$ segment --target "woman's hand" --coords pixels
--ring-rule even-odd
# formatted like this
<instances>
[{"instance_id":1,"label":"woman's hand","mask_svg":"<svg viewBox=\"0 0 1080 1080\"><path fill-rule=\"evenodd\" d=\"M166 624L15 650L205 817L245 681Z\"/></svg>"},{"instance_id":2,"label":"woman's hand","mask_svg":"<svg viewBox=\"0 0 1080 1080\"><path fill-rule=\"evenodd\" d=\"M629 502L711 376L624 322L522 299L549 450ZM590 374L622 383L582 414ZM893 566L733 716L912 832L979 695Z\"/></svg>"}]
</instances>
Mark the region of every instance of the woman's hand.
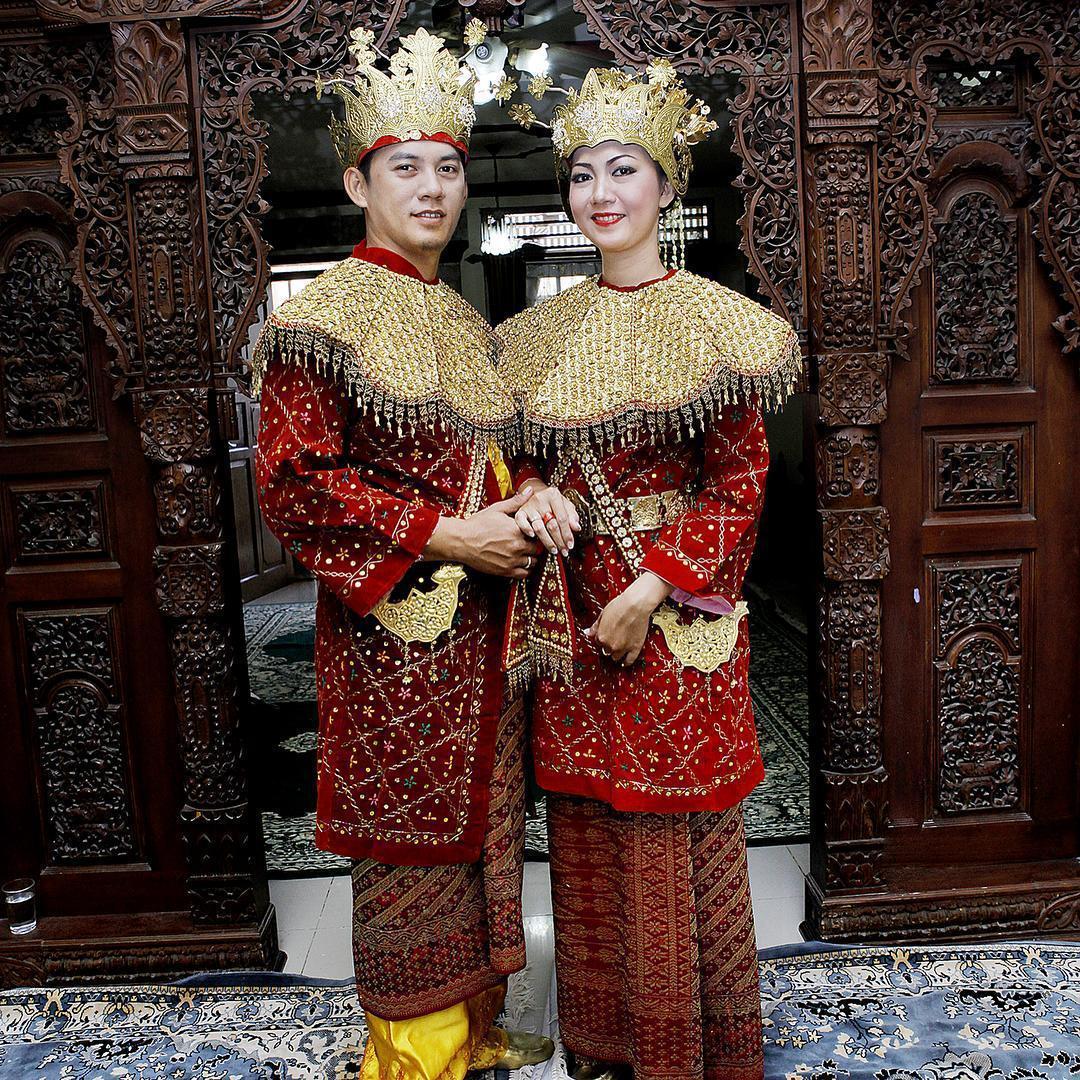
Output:
<instances>
[{"instance_id":1,"label":"woman's hand","mask_svg":"<svg viewBox=\"0 0 1080 1080\"><path fill-rule=\"evenodd\" d=\"M573 534L581 530L580 518L575 507L557 488L535 480L529 480L528 485L532 490L532 497L514 516L521 531L525 536L539 540L550 553L561 552L565 557L574 546Z\"/></svg>"},{"instance_id":2,"label":"woman's hand","mask_svg":"<svg viewBox=\"0 0 1080 1080\"><path fill-rule=\"evenodd\" d=\"M671 595L673 586L649 571L645 571L640 577L606 605L596 622L585 633L604 653L625 666L632 665L639 656L647 635L650 618L658 606Z\"/></svg>"}]
</instances>

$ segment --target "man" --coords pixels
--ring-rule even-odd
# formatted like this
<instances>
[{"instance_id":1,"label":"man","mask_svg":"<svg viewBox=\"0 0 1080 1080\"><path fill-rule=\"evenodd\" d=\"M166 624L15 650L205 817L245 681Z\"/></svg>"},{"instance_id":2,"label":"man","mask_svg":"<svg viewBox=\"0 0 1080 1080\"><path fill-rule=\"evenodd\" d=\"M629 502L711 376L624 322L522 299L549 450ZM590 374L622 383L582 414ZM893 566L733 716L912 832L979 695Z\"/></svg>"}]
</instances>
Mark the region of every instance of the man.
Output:
<instances>
[{"instance_id":1,"label":"man","mask_svg":"<svg viewBox=\"0 0 1080 1080\"><path fill-rule=\"evenodd\" d=\"M436 277L440 255L455 229L466 198L465 161L473 114L471 74L424 30L404 39L388 74L375 67L369 31L354 33L355 79L325 84L344 99L346 119L330 121L349 197L365 210L366 238L345 261L325 272L271 315L255 349L253 382L262 389L257 469L261 509L270 528L317 578L316 663L320 724L316 844L353 859L353 942L357 988L371 1031L361 1071L366 1080L459 1080L468 1068L516 1067L550 1057L551 1041L492 1027L504 999L506 976L525 965L520 903L523 835L523 713L520 700L504 700L501 654L508 581L529 574L540 547L522 536L513 518L526 493L507 499L513 485L501 451L516 444L516 410L494 372L491 331L480 315Z\"/></svg>"}]
</instances>

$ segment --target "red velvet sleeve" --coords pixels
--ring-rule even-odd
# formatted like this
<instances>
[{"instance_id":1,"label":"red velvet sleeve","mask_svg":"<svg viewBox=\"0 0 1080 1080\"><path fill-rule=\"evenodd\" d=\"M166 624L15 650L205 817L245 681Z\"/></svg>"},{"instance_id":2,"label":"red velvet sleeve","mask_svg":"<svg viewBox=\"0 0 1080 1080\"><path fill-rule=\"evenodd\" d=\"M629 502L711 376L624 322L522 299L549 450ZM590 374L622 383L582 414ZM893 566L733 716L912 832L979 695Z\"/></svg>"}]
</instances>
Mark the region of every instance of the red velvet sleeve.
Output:
<instances>
[{"instance_id":1,"label":"red velvet sleeve","mask_svg":"<svg viewBox=\"0 0 1080 1080\"><path fill-rule=\"evenodd\" d=\"M661 530L654 547L648 552L642 565L679 589L698 596L719 595L732 604L738 600L750 552L743 541L756 524L760 512L769 456L764 424L759 410L743 406L727 409L708 427L704 439L703 486L692 508ZM728 564L737 554L739 566Z\"/></svg>"},{"instance_id":2,"label":"red velvet sleeve","mask_svg":"<svg viewBox=\"0 0 1080 1080\"><path fill-rule=\"evenodd\" d=\"M515 483L514 491L520 491L529 481L538 480L545 484L542 473L535 459L531 457L522 456L515 459L512 465L512 472Z\"/></svg>"},{"instance_id":3,"label":"red velvet sleeve","mask_svg":"<svg viewBox=\"0 0 1080 1080\"><path fill-rule=\"evenodd\" d=\"M317 578L355 612L365 615L383 598L420 555L438 524L439 512L419 502L398 497L364 482L359 469L342 465L349 400L340 386L301 364L271 363L263 381L256 461L256 473L260 507L268 527Z\"/></svg>"}]
</instances>

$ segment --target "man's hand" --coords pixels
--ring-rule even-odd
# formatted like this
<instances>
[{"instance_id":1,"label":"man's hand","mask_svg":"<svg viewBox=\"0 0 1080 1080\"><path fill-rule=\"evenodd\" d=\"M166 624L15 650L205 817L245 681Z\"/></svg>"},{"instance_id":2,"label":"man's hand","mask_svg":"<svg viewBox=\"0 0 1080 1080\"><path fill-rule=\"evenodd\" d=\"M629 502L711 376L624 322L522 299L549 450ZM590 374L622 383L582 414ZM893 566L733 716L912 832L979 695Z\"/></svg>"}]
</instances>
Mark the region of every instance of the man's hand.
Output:
<instances>
[{"instance_id":1,"label":"man's hand","mask_svg":"<svg viewBox=\"0 0 1080 1080\"><path fill-rule=\"evenodd\" d=\"M606 605L596 622L585 633L603 652L619 663L627 667L636 661L645 642L651 616L659 605L670 596L673 587L655 574L645 570L640 577Z\"/></svg>"},{"instance_id":2,"label":"man's hand","mask_svg":"<svg viewBox=\"0 0 1080 1080\"><path fill-rule=\"evenodd\" d=\"M581 523L577 508L556 487L547 485L539 481L531 481L526 486L532 489L532 497L516 513L515 518L521 531L525 536L538 539L551 554L560 551L565 557L574 546L573 533L581 531Z\"/></svg>"},{"instance_id":3,"label":"man's hand","mask_svg":"<svg viewBox=\"0 0 1080 1080\"><path fill-rule=\"evenodd\" d=\"M517 494L477 512L465 519L442 516L424 551L423 558L430 561L457 561L483 573L517 579L526 578L533 570L543 549L538 542L523 535L513 516L531 498L531 490L527 485Z\"/></svg>"}]
</instances>

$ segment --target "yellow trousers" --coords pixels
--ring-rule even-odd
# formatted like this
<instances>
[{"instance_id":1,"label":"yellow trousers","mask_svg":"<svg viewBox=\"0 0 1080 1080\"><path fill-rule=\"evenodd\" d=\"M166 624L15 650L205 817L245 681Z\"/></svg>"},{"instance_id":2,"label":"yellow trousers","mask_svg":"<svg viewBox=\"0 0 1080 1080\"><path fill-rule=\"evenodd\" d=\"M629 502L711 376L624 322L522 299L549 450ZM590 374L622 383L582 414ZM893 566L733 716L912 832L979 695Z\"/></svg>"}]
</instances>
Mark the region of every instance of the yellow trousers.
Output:
<instances>
[{"instance_id":1,"label":"yellow trousers","mask_svg":"<svg viewBox=\"0 0 1080 1080\"><path fill-rule=\"evenodd\" d=\"M507 1047L506 1033L492 1025L502 1008L507 987L502 984L451 1007L413 1019L389 1021L365 1012L369 1031L361 1071L361 1080L462 1080L469 1069L489 1069L501 1058Z\"/></svg>"}]
</instances>

